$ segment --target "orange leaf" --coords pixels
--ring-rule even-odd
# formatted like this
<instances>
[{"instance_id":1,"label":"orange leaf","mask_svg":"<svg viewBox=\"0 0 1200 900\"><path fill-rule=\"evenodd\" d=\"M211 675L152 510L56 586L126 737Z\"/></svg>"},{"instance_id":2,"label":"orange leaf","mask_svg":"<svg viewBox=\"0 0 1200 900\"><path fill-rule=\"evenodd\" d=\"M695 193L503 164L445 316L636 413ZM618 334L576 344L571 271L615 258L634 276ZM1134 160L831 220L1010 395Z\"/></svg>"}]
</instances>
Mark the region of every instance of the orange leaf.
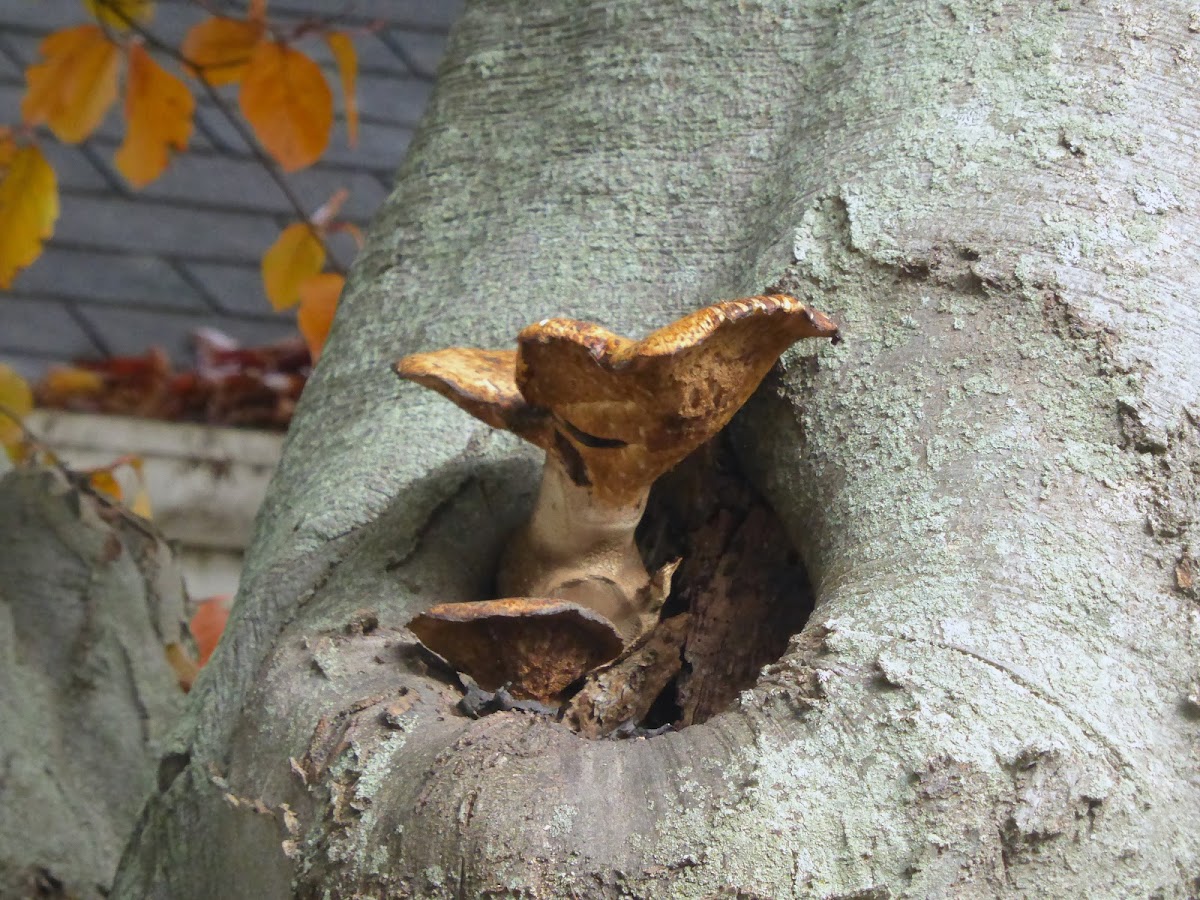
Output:
<instances>
[{"instance_id":1,"label":"orange leaf","mask_svg":"<svg viewBox=\"0 0 1200 900\"><path fill-rule=\"evenodd\" d=\"M143 187L162 173L169 161L168 147L185 150L191 134L194 99L182 81L161 67L140 44L132 44L129 49L129 67L126 80L125 114L127 125L125 138L114 158L118 169L134 187Z\"/></svg>"},{"instance_id":2,"label":"orange leaf","mask_svg":"<svg viewBox=\"0 0 1200 900\"><path fill-rule=\"evenodd\" d=\"M332 95L321 69L312 59L280 42L265 40L257 44L240 87L239 102L243 114L253 127L258 140L286 171L295 171L310 165L319 158L327 146L333 119Z\"/></svg>"},{"instance_id":3,"label":"orange leaf","mask_svg":"<svg viewBox=\"0 0 1200 900\"><path fill-rule=\"evenodd\" d=\"M41 252L43 240L52 235L59 210L57 180L54 171L36 146L30 145L17 150L3 171L0 180L0 287L7 289L18 271L32 263Z\"/></svg>"},{"instance_id":4,"label":"orange leaf","mask_svg":"<svg viewBox=\"0 0 1200 900\"><path fill-rule=\"evenodd\" d=\"M26 69L27 91L22 101L22 116L29 125L46 124L60 140L71 144L82 141L99 125L117 95L117 79L120 55L118 48L97 25L84 25L54 32L44 39L39 48L44 61Z\"/></svg>"},{"instance_id":5,"label":"orange leaf","mask_svg":"<svg viewBox=\"0 0 1200 900\"><path fill-rule=\"evenodd\" d=\"M105 494L118 501L122 500L123 492L121 486L110 469L99 469L89 473L88 482L94 490Z\"/></svg>"},{"instance_id":6,"label":"orange leaf","mask_svg":"<svg viewBox=\"0 0 1200 900\"><path fill-rule=\"evenodd\" d=\"M105 386L105 380L98 372L71 366L53 366L46 372L38 386L41 402L45 404L47 396L61 403L69 398L93 396L102 392Z\"/></svg>"},{"instance_id":7,"label":"orange leaf","mask_svg":"<svg viewBox=\"0 0 1200 900\"><path fill-rule=\"evenodd\" d=\"M259 20L248 21L214 17L201 22L190 29L180 49L195 75L201 76L211 85L221 85L239 82L243 78L250 58L264 31L264 24Z\"/></svg>"},{"instance_id":8,"label":"orange leaf","mask_svg":"<svg viewBox=\"0 0 1200 900\"><path fill-rule=\"evenodd\" d=\"M201 601L189 624L189 628L197 645L200 666L206 665L213 652L228 622L230 597L226 595L217 595Z\"/></svg>"},{"instance_id":9,"label":"orange leaf","mask_svg":"<svg viewBox=\"0 0 1200 900\"><path fill-rule=\"evenodd\" d=\"M297 324L309 348L312 359L315 363L319 358L331 327L344 283L343 275L331 273L324 273L310 277L300 286L300 306L297 316Z\"/></svg>"},{"instance_id":10,"label":"orange leaf","mask_svg":"<svg viewBox=\"0 0 1200 900\"><path fill-rule=\"evenodd\" d=\"M32 393L26 381L7 365L0 363L0 409L0 446L10 451L10 456L24 437L20 422L32 409ZM10 414L16 416L17 420L12 419Z\"/></svg>"},{"instance_id":11,"label":"orange leaf","mask_svg":"<svg viewBox=\"0 0 1200 900\"><path fill-rule=\"evenodd\" d=\"M84 7L102 24L127 30L129 23L146 23L154 16L154 0L84 0Z\"/></svg>"},{"instance_id":12,"label":"orange leaf","mask_svg":"<svg viewBox=\"0 0 1200 900\"><path fill-rule=\"evenodd\" d=\"M136 483L137 489L133 501L129 504L129 508L132 513L148 520L153 518L153 513L144 471L144 463L141 456L134 455L125 457L124 461L133 469L136 476Z\"/></svg>"},{"instance_id":13,"label":"orange leaf","mask_svg":"<svg viewBox=\"0 0 1200 900\"><path fill-rule=\"evenodd\" d=\"M267 0L249 0L248 18L252 20L263 21L266 15Z\"/></svg>"},{"instance_id":14,"label":"orange leaf","mask_svg":"<svg viewBox=\"0 0 1200 900\"><path fill-rule=\"evenodd\" d=\"M324 264L326 256L325 249L311 226L305 223L294 223L286 228L262 257L261 269L265 292L276 311L288 308L299 302L301 284L307 279L319 273Z\"/></svg>"},{"instance_id":15,"label":"orange leaf","mask_svg":"<svg viewBox=\"0 0 1200 900\"><path fill-rule=\"evenodd\" d=\"M15 157L19 148L13 137L11 128L7 126L0 126L0 169L6 168L12 161Z\"/></svg>"},{"instance_id":16,"label":"orange leaf","mask_svg":"<svg viewBox=\"0 0 1200 900\"><path fill-rule=\"evenodd\" d=\"M339 73L343 94L349 144L352 148L357 145L358 131L358 111L355 91L358 68L357 54L352 40L345 32L331 31L326 34L326 40L334 57Z\"/></svg>"}]
</instances>

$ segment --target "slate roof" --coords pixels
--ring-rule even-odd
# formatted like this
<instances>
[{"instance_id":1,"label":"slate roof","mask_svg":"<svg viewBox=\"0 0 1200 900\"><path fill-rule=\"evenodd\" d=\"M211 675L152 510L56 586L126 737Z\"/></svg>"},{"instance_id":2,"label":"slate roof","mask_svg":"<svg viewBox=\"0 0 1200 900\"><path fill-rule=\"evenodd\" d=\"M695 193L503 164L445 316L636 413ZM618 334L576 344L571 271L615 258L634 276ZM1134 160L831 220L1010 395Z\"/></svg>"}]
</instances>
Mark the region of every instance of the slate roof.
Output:
<instances>
[{"instance_id":1,"label":"slate roof","mask_svg":"<svg viewBox=\"0 0 1200 900\"><path fill-rule=\"evenodd\" d=\"M188 151L175 157L165 175L139 192L127 187L111 162L123 132L118 103L92 139L80 146L62 145L49 135L40 143L60 177L61 211L54 236L40 259L18 277L11 291L0 291L0 360L35 378L50 364L75 358L142 353L152 345L164 346L176 361L187 362L193 328L213 326L247 343L266 342L295 333L293 314L273 314L260 285L259 258L285 225L295 218L287 201L216 106L199 93L194 134ZM329 148L319 164L287 178L310 213L341 186L351 191L342 216L364 226L387 193L427 101L449 27L460 12L464 0L272 0L271 17L336 16L337 22L362 27L383 23L377 31L355 34L360 67L357 93L361 119L358 147L347 148L338 84L323 41L309 39L300 46L328 66L339 116ZM0 4L0 124L18 122L25 67L37 59L37 46L48 32L87 21L80 2L9 0ZM188 27L208 14L189 0L160 0L151 30L177 46ZM333 248L344 264L353 256L353 244L339 237Z\"/></svg>"}]
</instances>

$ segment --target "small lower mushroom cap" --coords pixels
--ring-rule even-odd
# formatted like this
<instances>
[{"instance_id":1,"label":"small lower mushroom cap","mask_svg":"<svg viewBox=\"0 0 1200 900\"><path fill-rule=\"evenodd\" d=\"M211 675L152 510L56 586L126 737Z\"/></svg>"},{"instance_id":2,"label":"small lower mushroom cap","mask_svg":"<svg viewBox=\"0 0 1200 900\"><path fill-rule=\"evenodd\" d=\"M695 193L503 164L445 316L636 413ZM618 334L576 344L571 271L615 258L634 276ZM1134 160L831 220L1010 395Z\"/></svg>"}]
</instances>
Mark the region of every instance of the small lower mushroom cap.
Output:
<instances>
[{"instance_id":1,"label":"small lower mushroom cap","mask_svg":"<svg viewBox=\"0 0 1200 900\"><path fill-rule=\"evenodd\" d=\"M501 600L440 604L415 617L408 626L425 646L459 670L471 676L483 689L493 691L506 685L514 697L551 702L583 674L618 657L624 644L615 627L607 619L577 604L554 599L518 598Z\"/></svg>"}]
</instances>

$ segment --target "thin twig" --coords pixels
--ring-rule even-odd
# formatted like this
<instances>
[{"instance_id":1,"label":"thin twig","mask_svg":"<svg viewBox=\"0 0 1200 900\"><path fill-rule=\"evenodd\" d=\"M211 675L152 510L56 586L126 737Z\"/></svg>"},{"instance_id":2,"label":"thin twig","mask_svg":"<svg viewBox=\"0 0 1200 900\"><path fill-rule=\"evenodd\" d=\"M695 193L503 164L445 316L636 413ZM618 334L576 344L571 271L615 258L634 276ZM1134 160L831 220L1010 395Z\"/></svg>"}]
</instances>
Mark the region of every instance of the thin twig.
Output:
<instances>
[{"instance_id":1,"label":"thin twig","mask_svg":"<svg viewBox=\"0 0 1200 900\"><path fill-rule=\"evenodd\" d=\"M160 537L152 527L146 525L142 518L126 507L123 503L96 489L90 482L90 474L99 471L110 471L115 467L134 458L127 454L107 466L89 470L76 471L59 460L51 448L25 424L21 417L5 405L0 404L0 415L11 419L21 431L26 442L32 450L40 455L42 465L52 467L75 489L90 496L97 502L120 515L122 519L148 537L157 541Z\"/></svg>"},{"instance_id":2,"label":"thin twig","mask_svg":"<svg viewBox=\"0 0 1200 900\"><path fill-rule=\"evenodd\" d=\"M186 69L191 70L209 98L251 150L259 164L263 167L279 189L299 219L322 246L331 269L339 275L346 275L345 269L335 257L320 231L313 225L303 204L293 191L289 182L244 123L229 107L225 100L209 81L204 72L205 67L193 63L179 50L145 28L111 0L99 0L101 6L112 12L131 30L152 46L169 56Z\"/></svg>"}]
</instances>

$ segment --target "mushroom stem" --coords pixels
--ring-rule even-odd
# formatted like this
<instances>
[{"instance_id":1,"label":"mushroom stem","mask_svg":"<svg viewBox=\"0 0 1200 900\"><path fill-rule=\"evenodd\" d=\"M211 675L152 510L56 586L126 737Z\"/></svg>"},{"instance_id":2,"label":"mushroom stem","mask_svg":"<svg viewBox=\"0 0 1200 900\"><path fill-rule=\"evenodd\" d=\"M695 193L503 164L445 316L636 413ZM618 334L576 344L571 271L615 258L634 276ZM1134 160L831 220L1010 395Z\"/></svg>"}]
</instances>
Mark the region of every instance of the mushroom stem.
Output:
<instances>
[{"instance_id":1,"label":"mushroom stem","mask_svg":"<svg viewBox=\"0 0 1200 900\"><path fill-rule=\"evenodd\" d=\"M575 483L555 453L547 453L541 485L530 520L513 536L503 558L496 582L501 596L553 597L574 602L607 617L628 640L638 637L643 629L642 620L648 613L656 613L661 601L650 588L651 580L635 544L634 534L645 508L649 487L630 505L614 506L598 500L590 486Z\"/></svg>"}]
</instances>

